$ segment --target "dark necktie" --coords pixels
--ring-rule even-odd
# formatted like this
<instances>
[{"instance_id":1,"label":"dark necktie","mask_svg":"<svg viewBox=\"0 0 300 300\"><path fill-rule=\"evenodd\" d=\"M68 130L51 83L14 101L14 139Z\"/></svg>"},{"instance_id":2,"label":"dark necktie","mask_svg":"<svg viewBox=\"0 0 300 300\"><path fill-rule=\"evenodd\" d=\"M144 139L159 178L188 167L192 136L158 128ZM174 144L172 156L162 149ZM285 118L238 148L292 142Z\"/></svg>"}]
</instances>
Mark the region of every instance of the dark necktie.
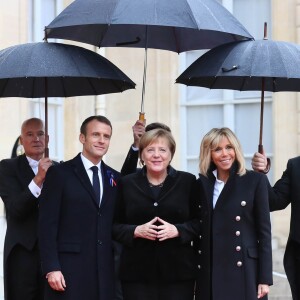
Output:
<instances>
[{"instance_id":1,"label":"dark necktie","mask_svg":"<svg viewBox=\"0 0 300 300\"><path fill-rule=\"evenodd\" d=\"M98 167L96 166L94 166L90 168L93 172L93 186L96 196L99 206L100 204L100 182L98 174Z\"/></svg>"}]
</instances>

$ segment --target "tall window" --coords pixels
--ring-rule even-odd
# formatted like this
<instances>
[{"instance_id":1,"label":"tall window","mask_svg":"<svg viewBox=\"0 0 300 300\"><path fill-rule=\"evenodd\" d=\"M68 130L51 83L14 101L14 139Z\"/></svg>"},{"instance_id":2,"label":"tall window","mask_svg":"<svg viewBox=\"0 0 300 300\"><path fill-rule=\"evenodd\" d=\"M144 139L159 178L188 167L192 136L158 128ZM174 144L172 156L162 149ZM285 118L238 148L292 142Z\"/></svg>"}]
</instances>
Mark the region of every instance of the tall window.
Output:
<instances>
[{"instance_id":1,"label":"tall window","mask_svg":"<svg viewBox=\"0 0 300 300\"><path fill-rule=\"evenodd\" d=\"M62 11L62 0L32 0L31 3L29 15L31 20L29 23L29 42L43 42L44 34L44 28L54 19L56 15ZM59 98L48 98L48 131L50 140L49 143L49 154L51 158L62 160L64 153L63 140L64 142L63 134L64 130L63 129L64 124L63 119L63 99ZM44 97L39 99L32 99L30 102L31 117L38 117L45 120L44 109Z\"/></svg>"},{"instance_id":2,"label":"tall window","mask_svg":"<svg viewBox=\"0 0 300 300\"><path fill-rule=\"evenodd\" d=\"M184 146L182 158L182 162L183 168L195 174L198 174L198 158L201 141L205 133L214 127L221 127L225 126L231 128L236 134L241 142L245 156L248 168L251 168L250 162L253 155L257 150L259 135L260 105L260 92L242 92L230 90L210 90L205 88L195 87L188 87L181 85L181 118L186 125L184 129L181 133ZM270 0L225 0L220 1L247 29L256 39L263 39L264 22L268 23L269 32L268 36L271 37L271 7ZM268 156L272 156L272 102L271 93L265 93L265 103L263 144ZM205 51L192 51L181 55L181 72L185 69Z\"/></svg>"}]
</instances>

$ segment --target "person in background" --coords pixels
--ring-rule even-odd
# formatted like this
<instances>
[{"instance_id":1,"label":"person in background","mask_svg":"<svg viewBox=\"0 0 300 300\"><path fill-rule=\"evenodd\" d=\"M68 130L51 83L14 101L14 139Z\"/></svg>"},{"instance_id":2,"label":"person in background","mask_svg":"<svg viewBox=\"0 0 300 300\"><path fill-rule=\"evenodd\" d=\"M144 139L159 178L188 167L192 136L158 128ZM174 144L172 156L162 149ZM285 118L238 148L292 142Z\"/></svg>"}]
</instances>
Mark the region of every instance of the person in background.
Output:
<instances>
[{"instance_id":1,"label":"person in background","mask_svg":"<svg viewBox=\"0 0 300 300\"><path fill-rule=\"evenodd\" d=\"M201 228L199 208L194 187L196 180L195 176L186 172L176 171L170 164L174 155L176 145L171 133L163 129L154 129L143 134L139 143L139 155L144 168L120 179L113 228L113 237L124 246L121 258L120 275L124 300L192 300L194 296L194 285L197 272L196 255L191 243L199 234Z\"/></svg>"},{"instance_id":2,"label":"person in background","mask_svg":"<svg viewBox=\"0 0 300 300\"><path fill-rule=\"evenodd\" d=\"M146 127L144 122L138 119L132 128L134 141L129 150L121 170L121 174L124 176L136 172L139 154L139 142L142 135L146 132L150 130L159 128L167 130L169 132L171 132L170 128L166 125L162 123L158 122L149 123Z\"/></svg>"},{"instance_id":3,"label":"person in background","mask_svg":"<svg viewBox=\"0 0 300 300\"><path fill-rule=\"evenodd\" d=\"M198 183L201 195L205 194L204 200L201 205L202 221L203 228L201 237L198 241L200 264L199 275L196 288L196 300L244 300L267 299L269 288L272 283L272 260L270 216L268 202L267 180L265 175L245 169L245 162L240 144L234 133L228 128L213 128L203 137L200 148L200 161L199 165L200 173Z\"/></svg>"},{"instance_id":4,"label":"person in background","mask_svg":"<svg viewBox=\"0 0 300 300\"><path fill-rule=\"evenodd\" d=\"M275 184L273 187L268 182L269 203L270 211L273 211L285 209L291 203L291 208L290 229L285 252L284 257L284 266L291 289L293 300L300 300L300 223L300 183L299 185L300 177L300 156L288 160L286 169L279 180ZM264 172L265 174L268 170L268 165L266 156L257 152L254 155L252 159L252 166L255 171Z\"/></svg>"},{"instance_id":5,"label":"person in background","mask_svg":"<svg viewBox=\"0 0 300 300\"><path fill-rule=\"evenodd\" d=\"M112 224L119 173L103 162L103 157L108 151L112 134L112 124L105 116L92 116L83 121L80 130L79 141L83 144L82 152L72 159L50 169L47 175L41 196L39 220L39 239L42 270L47 281L45 289L45 300L84 300L113 300L115 296L114 252L112 237Z\"/></svg>"},{"instance_id":6,"label":"person in background","mask_svg":"<svg viewBox=\"0 0 300 300\"><path fill-rule=\"evenodd\" d=\"M4 203L6 213L7 227L4 245L4 291L6 300L43 300L43 283L40 264L37 233L39 198L46 174L53 162L48 158L44 158L45 142L46 137L42 120L34 117L23 122L21 129L20 142L23 146L25 154L9 159L5 159L0 162L0 195Z\"/></svg>"},{"instance_id":7,"label":"person in background","mask_svg":"<svg viewBox=\"0 0 300 300\"><path fill-rule=\"evenodd\" d=\"M11 158L14 158L20 155L24 154L24 150L23 147L20 143L20 136L18 136L13 146L13 148L11 154Z\"/></svg>"}]
</instances>

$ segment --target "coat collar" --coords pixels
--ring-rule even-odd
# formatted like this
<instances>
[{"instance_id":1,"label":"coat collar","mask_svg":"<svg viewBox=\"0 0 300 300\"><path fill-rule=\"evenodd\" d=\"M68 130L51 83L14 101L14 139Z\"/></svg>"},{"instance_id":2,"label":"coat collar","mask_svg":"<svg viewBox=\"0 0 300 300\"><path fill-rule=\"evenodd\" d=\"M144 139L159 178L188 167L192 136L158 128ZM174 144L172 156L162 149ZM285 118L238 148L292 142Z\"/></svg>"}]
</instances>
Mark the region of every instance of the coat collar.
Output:
<instances>
[{"instance_id":1,"label":"coat collar","mask_svg":"<svg viewBox=\"0 0 300 300\"><path fill-rule=\"evenodd\" d=\"M161 201L173 188L177 179L178 171L171 166L168 166L167 170L167 174L168 174L164 182L164 184L160 192L158 199L159 200ZM145 166L136 174L137 178L136 183L139 189L140 189L149 197L153 200L155 200L148 182L147 175L147 170Z\"/></svg>"},{"instance_id":2,"label":"coat collar","mask_svg":"<svg viewBox=\"0 0 300 300\"><path fill-rule=\"evenodd\" d=\"M23 154L15 158L17 160L17 164L18 172L16 173L19 177L21 182L25 183L23 184L27 186L31 181L35 175L32 169L29 165L29 163L25 154Z\"/></svg>"},{"instance_id":3,"label":"coat collar","mask_svg":"<svg viewBox=\"0 0 300 300\"><path fill-rule=\"evenodd\" d=\"M101 170L103 185L103 195L101 200L100 209L104 208L107 201L109 201L112 196L111 190L116 187L116 180L119 174L109 167L102 161L101 164ZM84 166L79 153L71 162L73 170L77 177L93 199L95 204L95 205L99 206L91 183Z\"/></svg>"},{"instance_id":4,"label":"coat collar","mask_svg":"<svg viewBox=\"0 0 300 300\"><path fill-rule=\"evenodd\" d=\"M236 176L238 176L237 172L238 168L238 163L235 161L232 166L230 170L230 174L228 179L219 197L215 207L215 210L222 206L222 204L226 198L229 192L234 188L234 184ZM215 182L216 178L213 173L213 172L216 168L214 164L211 164L208 174L208 179L210 183L208 189L208 198L209 204L212 210L212 203L214 187Z\"/></svg>"}]
</instances>

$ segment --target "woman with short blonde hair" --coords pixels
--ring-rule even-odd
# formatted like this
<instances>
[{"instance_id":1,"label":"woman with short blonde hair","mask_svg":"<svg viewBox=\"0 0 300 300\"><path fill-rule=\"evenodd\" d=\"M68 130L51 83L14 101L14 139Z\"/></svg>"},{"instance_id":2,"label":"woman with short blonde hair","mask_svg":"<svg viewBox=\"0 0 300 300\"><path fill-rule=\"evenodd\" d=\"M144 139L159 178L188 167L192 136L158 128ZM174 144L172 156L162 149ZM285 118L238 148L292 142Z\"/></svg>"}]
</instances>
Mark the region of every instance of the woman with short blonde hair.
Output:
<instances>
[{"instance_id":1,"label":"woman with short blonde hair","mask_svg":"<svg viewBox=\"0 0 300 300\"><path fill-rule=\"evenodd\" d=\"M198 196L201 200L201 215L202 231L198 247L200 265L196 288L195 300L230 300L234 299L245 300L267 299L267 295L269 291L269 285L272 285L272 259L270 214L269 210L267 180L264 174L245 169L245 162L240 143L234 133L228 128L213 128L203 138L200 149L200 174L197 183L200 191Z\"/></svg>"},{"instance_id":2,"label":"woman with short blonde hair","mask_svg":"<svg viewBox=\"0 0 300 300\"><path fill-rule=\"evenodd\" d=\"M237 165L238 163L238 168L237 172L240 176L246 174L245 161L240 143L233 132L227 127L221 128L214 128L209 131L204 137L201 143L200 149L199 164L200 173L207 176L208 172L211 167L212 163L211 158L211 151L216 149L220 142L220 140L226 137L235 150Z\"/></svg>"}]
</instances>

